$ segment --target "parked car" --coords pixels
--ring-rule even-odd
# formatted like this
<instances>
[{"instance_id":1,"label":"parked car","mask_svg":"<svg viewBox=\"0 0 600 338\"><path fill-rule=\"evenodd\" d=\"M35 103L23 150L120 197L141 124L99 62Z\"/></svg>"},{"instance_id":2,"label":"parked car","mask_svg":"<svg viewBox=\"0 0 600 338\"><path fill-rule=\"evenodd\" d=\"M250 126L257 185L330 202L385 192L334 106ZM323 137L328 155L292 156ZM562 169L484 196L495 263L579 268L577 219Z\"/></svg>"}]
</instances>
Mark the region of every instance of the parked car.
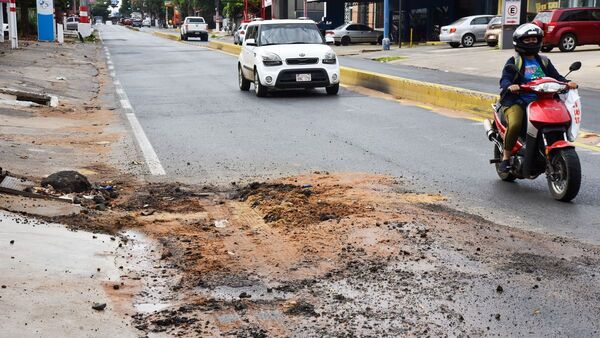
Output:
<instances>
[{"instance_id":1,"label":"parked car","mask_svg":"<svg viewBox=\"0 0 600 338\"><path fill-rule=\"evenodd\" d=\"M464 47L472 47L477 42L483 42L487 26L494 17L493 15L478 15L474 16L464 17L447 26L442 26L440 36L440 41L448 43L451 47L456 48L461 45Z\"/></svg>"},{"instance_id":2,"label":"parked car","mask_svg":"<svg viewBox=\"0 0 600 338\"><path fill-rule=\"evenodd\" d=\"M242 45L242 44L244 40L245 33L248 25L248 23L242 23L239 28L235 31L234 36L234 44L237 44Z\"/></svg>"},{"instance_id":3,"label":"parked car","mask_svg":"<svg viewBox=\"0 0 600 338\"><path fill-rule=\"evenodd\" d=\"M127 26L131 26L132 24L132 19L130 18L122 18L121 23L123 24L121 25Z\"/></svg>"},{"instance_id":4,"label":"parked car","mask_svg":"<svg viewBox=\"0 0 600 338\"><path fill-rule=\"evenodd\" d=\"M321 21L317 23L317 26L324 37L326 35L326 31L328 30L332 30L336 27L333 22L333 20L327 17L322 17L322 19Z\"/></svg>"},{"instance_id":5,"label":"parked car","mask_svg":"<svg viewBox=\"0 0 600 338\"><path fill-rule=\"evenodd\" d=\"M255 21L248 25L244 41L238 59L238 77L240 90L248 91L253 82L256 95L260 97L266 96L269 89L308 88L325 87L328 95L335 95L339 92L340 69L336 54L326 43L333 43L333 39L323 37L313 21L305 20L291 20L277 20Z\"/></svg>"},{"instance_id":6,"label":"parked car","mask_svg":"<svg viewBox=\"0 0 600 338\"><path fill-rule=\"evenodd\" d=\"M142 27L143 20L140 18L133 18L132 21L132 27Z\"/></svg>"},{"instance_id":7,"label":"parked car","mask_svg":"<svg viewBox=\"0 0 600 338\"><path fill-rule=\"evenodd\" d=\"M494 17L489 23L486 30L485 34L484 39L489 47L494 47L498 45L499 38L502 31L502 17Z\"/></svg>"},{"instance_id":8,"label":"parked car","mask_svg":"<svg viewBox=\"0 0 600 338\"><path fill-rule=\"evenodd\" d=\"M558 47L562 52L571 52L575 50L576 46L591 44L600 44L600 7L594 8L565 8L539 12L532 22L544 30L545 34L543 44L542 51L547 52L551 51L554 47Z\"/></svg>"},{"instance_id":9,"label":"parked car","mask_svg":"<svg viewBox=\"0 0 600 338\"><path fill-rule=\"evenodd\" d=\"M205 21L203 17L186 17L183 23L180 28L181 40L188 40L189 37L199 37L203 41L208 41L208 26Z\"/></svg>"},{"instance_id":10,"label":"parked car","mask_svg":"<svg viewBox=\"0 0 600 338\"><path fill-rule=\"evenodd\" d=\"M151 27L151 19L149 18L145 18L142 22L142 26L145 27Z\"/></svg>"},{"instance_id":11,"label":"parked car","mask_svg":"<svg viewBox=\"0 0 600 338\"><path fill-rule=\"evenodd\" d=\"M71 16L73 17L68 17L66 21L66 30L78 30L79 17Z\"/></svg>"},{"instance_id":12,"label":"parked car","mask_svg":"<svg viewBox=\"0 0 600 338\"><path fill-rule=\"evenodd\" d=\"M364 24L359 24L349 23L340 26L332 30L327 30L324 36L329 36L333 38L336 45L348 45L351 43L361 43L368 42L372 44L381 44L383 37L383 32L374 29Z\"/></svg>"}]
</instances>

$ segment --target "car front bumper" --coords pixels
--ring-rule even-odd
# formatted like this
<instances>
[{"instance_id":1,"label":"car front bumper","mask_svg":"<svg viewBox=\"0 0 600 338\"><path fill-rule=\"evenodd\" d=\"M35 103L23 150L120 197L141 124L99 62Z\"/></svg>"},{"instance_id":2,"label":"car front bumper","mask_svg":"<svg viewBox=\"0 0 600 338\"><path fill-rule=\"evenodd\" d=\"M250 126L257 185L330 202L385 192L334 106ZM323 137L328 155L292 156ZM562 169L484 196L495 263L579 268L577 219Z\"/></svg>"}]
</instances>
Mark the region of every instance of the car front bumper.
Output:
<instances>
[{"instance_id":1,"label":"car front bumper","mask_svg":"<svg viewBox=\"0 0 600 338\"><path fill-rule=\"evenodd\" d=\"M319 63L310 65L296 65L292 67L287 65L277 66L270 66L268 67L263 65L257 66L261 84L267 87L284 89L293 88L309 88L326 87L340 83L340 74L339 63L333 64L332 65ZM296 81L296 74L311 74L311 81Z\"/></svg>"}]
</instances>

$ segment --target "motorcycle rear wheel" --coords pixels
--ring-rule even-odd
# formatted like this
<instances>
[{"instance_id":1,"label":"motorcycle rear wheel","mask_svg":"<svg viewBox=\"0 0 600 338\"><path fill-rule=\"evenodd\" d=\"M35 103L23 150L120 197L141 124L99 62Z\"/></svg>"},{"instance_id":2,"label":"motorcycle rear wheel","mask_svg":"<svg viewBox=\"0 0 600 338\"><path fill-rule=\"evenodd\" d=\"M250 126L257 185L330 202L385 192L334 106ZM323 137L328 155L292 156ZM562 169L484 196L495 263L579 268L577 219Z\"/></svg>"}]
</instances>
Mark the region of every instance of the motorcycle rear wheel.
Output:
<instances>
[{"instance_id":1,"label":"motorcycle rear wheel","mask_svg":"<svg viewBox=\"0 0 600 338\"><path fill-rule=\"evenodd\" d=\"M500 172L499 167L500 167L500 163L496 163L495 165L496 171L501 180L508 182L512 182L517 179L516 178L512 173L508 172L509 173L504 173ZM501 159L503 154L501 152L495 144L493 145L494 149L494 159Z\"/></svg>"},{"instance_id":2,"label":"motorcycle rear wheel","mask_svg":"<svg viewBox=\"0 0 600 338\"><path fill-rule=\"evenodd\" d=\"M576 197L580 189L581 181L581 168L578 156L574 149L562 149L556 152L555 152L550 162L553 167L557 177L553 177L547 175L548 186L553 197L557 200L566 202L570 201Z\"/></svg>"}]
</instances>

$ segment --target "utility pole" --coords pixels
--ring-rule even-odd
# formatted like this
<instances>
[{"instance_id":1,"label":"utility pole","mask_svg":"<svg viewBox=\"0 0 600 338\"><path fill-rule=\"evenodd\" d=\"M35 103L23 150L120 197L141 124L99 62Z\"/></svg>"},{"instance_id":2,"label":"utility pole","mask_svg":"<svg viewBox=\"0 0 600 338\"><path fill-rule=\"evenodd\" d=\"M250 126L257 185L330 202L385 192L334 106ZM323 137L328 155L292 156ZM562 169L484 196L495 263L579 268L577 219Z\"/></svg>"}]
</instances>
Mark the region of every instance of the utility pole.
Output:
<instances>
[{"instance_id":1,"label":"utility pole","mask_svg":"<svg viewBox=\"0 0 600 338\"><path fill-rule=\"evenodd\" d=\"M0 2L0 39L0 43L3 43L4 41L4 31L3 27L4 23L3 17L4 9L4 4L1 0Z\"/></svg>"},{"instance_id":2,"label":"utility pole","mask_svg":"<svg viewBox=\"0 0 600 338\"><path fill-rule=\"evenodd\" d=\"M398 47L401 48L402 46L402 27L403 23L402 6L402 0L399 0L399 15L398 34Z\"/></svg>"},{"instance_id":3,"label":"utility pole","mask_svg":"<svg viewBox=\"0 0 600 338\"><path fill-rule=\"evenodd\" d=\"M390 49L389 28L389 13L390 15L389 8L389 0L384 0L384 34L382 42L382 46L383 50L388 50Z\"/></svg>"},{"instance_id":4,"label":"utility pole","mask_svg":"<svg viewBox=\"0 0 600 338\"><path fill-rule=\"evenodd\" d=\"M304 6L303 11L303 15L304 17L308 17L307 1L308 0L304 0L303 2Z\"/></svg>"},{"instance_id":5,"label":"utility pole","mask_svg":"<svg viewBox=\"0 0 600 338\"><path fill-rule=\"evenodd\" d=\"M526 0L521 0L521 7L520 20L520 24L523 24L527 22L528 3L528 1Z\"/></svg>"}]
</instances>

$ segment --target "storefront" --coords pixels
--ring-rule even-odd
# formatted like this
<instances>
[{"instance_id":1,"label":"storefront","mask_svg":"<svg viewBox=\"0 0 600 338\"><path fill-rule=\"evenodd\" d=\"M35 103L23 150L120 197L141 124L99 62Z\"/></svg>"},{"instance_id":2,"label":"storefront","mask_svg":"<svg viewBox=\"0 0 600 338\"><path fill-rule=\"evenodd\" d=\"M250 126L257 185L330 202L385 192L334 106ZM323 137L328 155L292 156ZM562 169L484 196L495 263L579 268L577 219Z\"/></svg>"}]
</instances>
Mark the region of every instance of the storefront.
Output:
<instances>
[{"instance_id":1,"label":"storefront","mask_svg":"<svg viewBox=\"0 0 600 338\"><path fill-rule=\"evenodd\" d=\"M587 7L600 7L600 0L535 0L535 11L537 12L545 10L548 10L560 8ZM529 12L533 10L532 8L529 8Z\"/></svg>"}]
</instances>

